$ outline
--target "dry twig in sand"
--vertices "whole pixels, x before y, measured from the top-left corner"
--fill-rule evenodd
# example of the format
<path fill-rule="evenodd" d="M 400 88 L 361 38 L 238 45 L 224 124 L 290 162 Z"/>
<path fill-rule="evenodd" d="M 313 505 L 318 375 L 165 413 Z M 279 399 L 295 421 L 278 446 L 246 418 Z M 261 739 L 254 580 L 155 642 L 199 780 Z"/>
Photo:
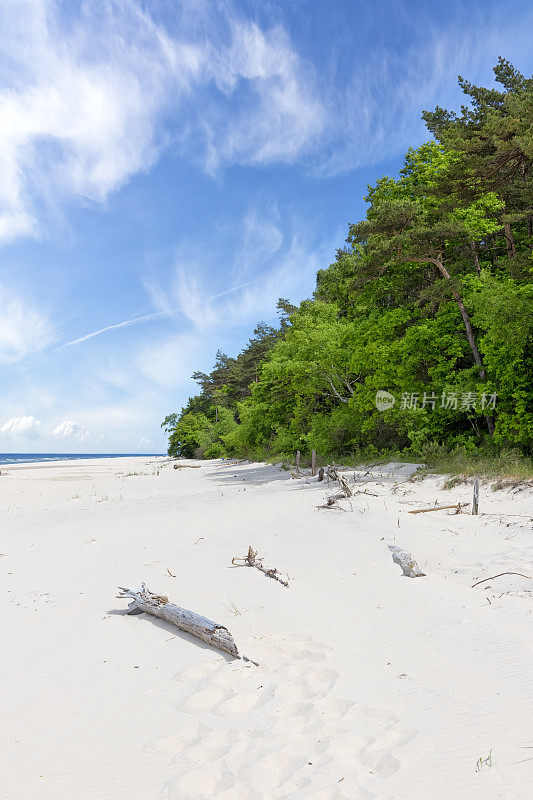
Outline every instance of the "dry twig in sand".
<path fill-rule="evenodd" d="M 284 580 L 276 568 L 266 568 L 262 563 L 262 559 L 258 555 L 257 551 L 254 551 L 252 547 L 250 546 L 246 557 L 233 557 L 232 562 L 235 565 L 255 567 L 269 577 L 276 580 L 286 587 L 288 587 L 288 581 Z"/>
<path fill-rule="evenodd" d="M 478 585 L 484 582 L 500 577 L 504 575 L 515 575 L 523 577 L 527 579 L 531 579 L 531 576 L 527 576 L 523 574 L 514 572 L 504 572 L 498 574 L 479 581 L 473 584 L 471 588 L 473 588 Z"/>
<path fill-rule="evenodd" d="M 346 512 L 346 509 L 342 508 L 338 502 L 338 500 L 342 499 L 346 499 L 344 494 L 339 494 L 337 495 L 331 495 L 326 499 L 326 503 L 315 507 L 318 509 L 337 509 Z"/>

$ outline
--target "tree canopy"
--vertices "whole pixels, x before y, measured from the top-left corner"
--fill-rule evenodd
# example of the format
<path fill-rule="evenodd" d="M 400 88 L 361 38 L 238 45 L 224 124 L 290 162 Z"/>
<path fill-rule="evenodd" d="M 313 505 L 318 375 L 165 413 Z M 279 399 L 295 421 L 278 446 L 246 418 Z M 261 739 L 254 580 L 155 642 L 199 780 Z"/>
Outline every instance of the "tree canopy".
<path fill-rule="evenodd" d="M 523 76 L 508 62 L 501 58 L 493 71 L 501 89 L 478 87 L 459 77 L 467 102 L 458 113 L 440 108 L 422 114 L 433 139 L 408 151 L 398 177 L 384 177 L 368 188 L 366 218 L 349 225 L 346 244 L 327 268 L 318 271 L 315 295 L 296 307 L 284 299 L 279 300 L 280 324 L 275 328 L 260 322 L 245 348 L 234 359 L 219 351 L 211 374 L 193 373 L 201 391 L 178 413 L 172 413 L 162 423 L 169 435 L 169 454 L 185 456 L 270 455 L 315 449 L 329 457 L 357 451 L 418 453 L 433 445 L 474 449 L 480 446 L 519 448 L 528 455 L 533 451 L 533 425 L 533 80 Z M 394 401 L 382 409 L 375 401 L 379 390 L 386 390 Z"/>

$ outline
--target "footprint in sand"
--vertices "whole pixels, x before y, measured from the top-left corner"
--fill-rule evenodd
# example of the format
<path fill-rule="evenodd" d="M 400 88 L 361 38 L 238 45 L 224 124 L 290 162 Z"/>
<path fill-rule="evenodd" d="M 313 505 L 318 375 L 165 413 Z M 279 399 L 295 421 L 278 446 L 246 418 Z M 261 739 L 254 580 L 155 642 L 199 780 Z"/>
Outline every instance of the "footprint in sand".
<path fill-rule="evenodd" d="M 162 795 L 165 800 L 211 800 L 220 796 L 222 791 L 233 786 L 234 780 L 229 772 L 225 773 L 223 762 L 219 764 L 210 764 L 208 770 L 201 766 L 195 769 L 189 769 L 182 775 L 168 782 Z"/>
<path fill-rule="evenodd" d="M 191 665 L 183 670 L 175 676 L 175 680 L 180 681 L 187 681 L 187 682 L 200 680 L 211 674 L 220 667 L 221 663 L 217 658 L 217 661 L 210 661 Z"/>
<path fill-rule="evenodd" d="M 328 648 L 306 636 L 288 639 L 286 651 L 272 650 L 272 665 L 251 669 L 241 664 L 229 664 L 225 661 L 212 661 L 189 667 L 178 675 L 184 696 L 179 707 L 186 714 L 201 713 L 202 725 L 185 725 L 174 734 L 151 743 L 146 747 L 161 753 L 174 753 L 172 767 L 174 771 L 164 790 L 163 800 L 212 800 L 290 800 L 293 796 L 307 800 L 372 800 L 383 795 L 376 791 L 376 781 L 385 781 L 402 767 L 395 751 L 413 735 L 400 729 L 396 718 L 379 709 L 360 707 L 352 700 L 333 693 L 340 674 L 327 666 Z"/>
<path fill-rule="evenodd" d="M 189 725 L 185 724 L 177 733 L 164 737 L 155 739 L 149 742 L 145 746 L 144 750 L 164 753 L 177 753 L 192 746 L 199 736 L 202 728 L 198 723 Z"/>
<path fill-rule="evenodd" d="M 257 706 L 260 703 L 262 695 L 258 692 L 243 692 L 241 693 L 236 693 L 220 704 L 219 711 L 222 714 L 240 714 L 247 713 Z"/>
<path fill-rule="evenodd" d="M 225 692 L 216 686 L 210 686 L 208 687 L 197 691 L 188 697 L 183 705 L 183 710 L 191 712 L 200 711 L 208 711 L 214 709 L 225 696 Z"/>

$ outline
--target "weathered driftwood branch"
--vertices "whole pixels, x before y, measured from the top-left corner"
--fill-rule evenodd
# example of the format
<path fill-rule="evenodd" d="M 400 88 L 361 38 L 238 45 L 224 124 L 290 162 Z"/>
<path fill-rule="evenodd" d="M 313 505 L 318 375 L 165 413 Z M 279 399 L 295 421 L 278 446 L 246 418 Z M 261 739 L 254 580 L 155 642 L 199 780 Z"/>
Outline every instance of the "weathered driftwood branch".
<path fill-rule="evenodd" d="M 392 554 L 393 561 L 401 567 L 404 575 L 412 578 L 426 576 L 419 568 L 416 561 L 412 557 L 410 554 L 398 547 L 393 545 L 387 545 Z"/>
<path fill-rule="evenodd" d="M 194 468 L 201 468 L 201 465 L 178 464 L 177 464 L 173 465 L 173 469 L 177 469 Z"/>
<path fill-rule="evenodd" d="M 467 505 L 466 503 L 459 503 L 455 504 L 442 506 L 437 506 L 428 508 L 412 510 L 407 512 L 411 514 L 425 513 L 435 511 L 450 509 L 455 509 L 460 512 L 462 506 Z"/>
<path fill-rule="evenodd" d="M 180 629 L 202 640 L 213 647 L 224 651 L 237 658 L 247 659 L 239 654 L 238 649 L 231 634 L 227 628 L 191 611 L 170 603 L 167 597 L 153 594 L 146 586 L 143 581 L 140 591 L 129 588 L 119 587 L 120 593 L 119 598 L 132 598 L 129 608 L 128 615 L 143 612 L 156 616 L 176 626 Z"/>
<path fill-rule="evenodd" d="M 266 568 L 262 563 L 262 559 L 258 556 L 258 552 L 253 550 L 252 546 L 249 546 L 248 554 L 244 557 L 233 557 L 232 564 L 254 567 L 261 571 L 267 576 L 276 580 L 286 587 L 288 587 L 288 581 L 284 580 L 276 568 Z"/>
<path fill-rule="evenodd" d="M 473 493 L 472 515 L 478 515 L 479 497 L 479 477 L 475 478 Z"/>
<path fill-rule="evenodd" d="M 334 466 L 328 466 L 327 472 L 328 478 L 338 482 L 346 497 L 348 498 L 353 496 L 353 493 L 348 483 L 347 479 L 343 476 L 339 474 L 337 468 Z"/>

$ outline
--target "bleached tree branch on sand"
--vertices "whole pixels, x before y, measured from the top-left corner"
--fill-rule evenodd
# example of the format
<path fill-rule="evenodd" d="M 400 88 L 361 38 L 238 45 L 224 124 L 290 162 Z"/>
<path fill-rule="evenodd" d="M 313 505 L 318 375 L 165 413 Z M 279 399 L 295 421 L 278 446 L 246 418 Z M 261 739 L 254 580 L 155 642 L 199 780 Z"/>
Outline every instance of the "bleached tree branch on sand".
<path fill-rule="evenodd" d="M 252 546 L 249 546 L 248 554 L 244 557 L 233 557 L 232 562 L 235 565 L 255 567 L 269 577 L 276 580 L 286 587 L 288 587 L 288 581 L 284 580 L 276 568 L 266 568 L 262 563 L 262 559 L 258 556 L 258 552 L 253 550 Z"/>
<path fill-rule="evenodd" d="M 128 614 L 134 614 L 143 612 L 151 614 L 168 622 L 214 647 L 224 651 L 237 658 L 249 661 L 251 660 L 240 654 L 231 634 L 227 628 L 189 610 L 180 607 L 169 602 L 168 597 L 155 594 L 149 590 L 143 581 L 140 591 L 129 588 L 119 587 L 120 593 L 119 598 L 132 598 L 129 608 Z"/>
<path fill-rule="evenodd" d="M 330 479 L 338 482 L 347 499 L 353 496 L 352 490 L 348 483 L 347 479 L 345 477 L 338 473 L 337 469 L 333 465 L 327 467 L 327 475 Z"/>

